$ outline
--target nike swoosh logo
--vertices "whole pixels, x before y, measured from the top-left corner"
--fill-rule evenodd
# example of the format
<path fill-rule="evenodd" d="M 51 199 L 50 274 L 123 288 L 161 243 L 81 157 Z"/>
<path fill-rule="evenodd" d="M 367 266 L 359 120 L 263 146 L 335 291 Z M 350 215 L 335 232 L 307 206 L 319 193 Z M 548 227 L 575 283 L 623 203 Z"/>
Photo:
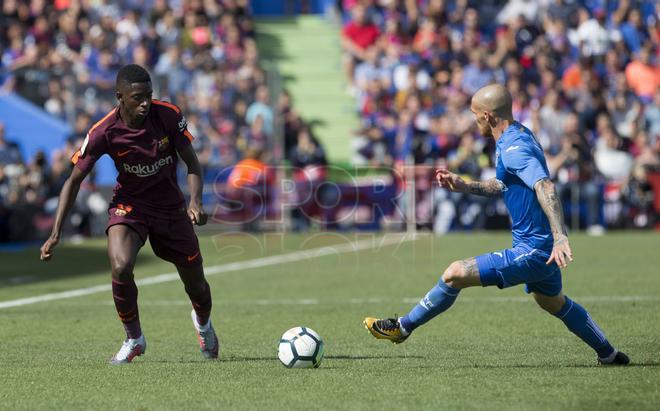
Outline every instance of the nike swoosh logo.
<path fill-rule="evenodd" d="M 505 151 L 507 152 L 520 148 L 520 146 L 512 146 L 508 147 Z"/>
<path fill-rule="evenodd" d="M 385 333 L 376 327 L 373 327 L 371 328 L 379 334 L 386 337 L 389 337 L 389 335 Z"/>
<path fill-rule="evenodd" d="M 125 151 L 119 152 L 117 152 L 117 156 L 120 157 L 122 157 L 133 151 L 134 150 L 130 149 Z"/>
<path fill-rule="evenodd" d="M 197 253 L 192 256 L 188 256 L 187 258 L 189 262 L 191 262 L 197 258 L 199 256 L 200 252 L 198 251 Z"/>

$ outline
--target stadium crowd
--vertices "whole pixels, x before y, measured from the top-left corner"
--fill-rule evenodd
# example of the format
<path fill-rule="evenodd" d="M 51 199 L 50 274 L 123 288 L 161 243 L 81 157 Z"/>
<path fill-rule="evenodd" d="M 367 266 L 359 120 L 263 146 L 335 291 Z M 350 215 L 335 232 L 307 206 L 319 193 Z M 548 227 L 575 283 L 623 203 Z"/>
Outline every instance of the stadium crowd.
<path fill-rule="evenodd" d="M 32 240 L 45 237 L 50 231 L 52 223 L 52 217 L 57 205 L 57 197 L 70 173 L 71 167 L 70 159 L 79 146 L 80 138 L 73 137 L 61 148 L 50 153 L 51 157 L 41 150 L 31 159 L 24 159 L 17 143 L 5 140 L 5 126 L 0 122 L 0 242 Z M 102 224 L 95 224 L 95 219 L 105 212 L 106 202 L 95 189 L 92 178 L 83 185 L 70 219 L 66 228 L 67 233 L 97 234 Z M 84 135 L 84 131 L 76 136 Z"/>
<path fill-rule="evenodd" d="M 272 157 L 276 115 L 283 115 L 286 141 L 285 152 L 296 162 L 306 158 L 305 149 L 298 149 L 297 139 L 309 140 L 310 131 L 293 107 L 289 96 L 284 92 L 273 105 L 264 70 L 259 65 L 259 55 L 254 37 L 254 24 L 247 0 L 171 1 L 94 1 L 60 0 L 49 2 L 39 0 L 23 1 L 3 1 L 0 13 L 0 89 L 18 93 L 71 124 L 74 132 L 64 147 L 51 153 L 39 153 L 34 159 L 23 159 L 16 141 L 5 141 L 0 127 L 0 223 L 3 240 L 24 240 L 42 236 L 47 229 L 57 196 L 71 166 L 69 159 L 82 142 L 88 128 L 116 106 L 114 83 L 118 69 L 124 64 L 135 63 L 147 68 L 151 75 L 155 97 L 176 103 L 186 115 L 189 129 L 195 137 L 194 146 L 211 181 L 215 176 L 214 171 L 237 163 L 248 149 L 258 150 Z M 73 231 L 89 234 L 97 225 L 89 224 L 90 218 L 105 215 L 104 205 L 98 201 L 92 179 L 87 186 L 93 201 L 83 194 L 77 205 L 79 227 Z M 312 137 L 312 144 L 318 151 L 318 142 Z"/>
<path fill-rule="evenodd" d="M 654 223 L 653 193 L 646 177 L 660 166 L 660 69 L 658 65 L 660 3 L 644 0 L 594 1 L 584 0 L 507 1 L 431 0 L 342 0 L 344 23 L 342 34 L 345 73 L 361 119 L 361 128 L 353 140 L 354 163 L 400 166 L 407 161 L 416 163 L 419 182 L 417 215 L 432 216 L 436 232 L 445 232 L 453 226 L 484 227 L 484 211 L 491 202 L 437 189 L 428 191 L 429 167 L 443 165 L 472 179 L 488 178 L 493 175 L 494 142 L 478 135 L 469 107 L 470 96 L 479 88 L 494 81 L 505 84 L 514 97 L 514 117 L 534 132 L 545 150 L 550 171 L 566 204 L 581 204 L 581 225 L 594 233 L 602 232 L 602 225 L 647 227 Z"/>
<path fill-rule="evenodd" d="M 470 94 L 492 80 L 505 83 L 514 96 L 514 116 L 533 130 L 546 150 L 548 164 L 566 203 L 582 203 L 582 226 L 598 231 L 600 224 L 646 226 L 653 224 L 652 192 L 646 176 L 660 164 L 660 70 L 658 66 L 658 6 L 652 1 L 546 0 L 542 1 L 394 0 L 341 0 L 345 21 L 341 40 L 350 93 L 355 94 L 362 127 L 354 141 L 355 163 L 401 167 L 410 158 L 417 167 L 418 215 L 430 221 L 438 233 L 457 226 L 484 228 L 486 217 L 498 204 L 430 187 L 429 170 L 441 164 L 472 178 L 491 177 L 494 143 L 477 135 L 469 108 Z M 125 63 L 137 63 L 150 70 L 156 97 L 178 104 L 186 115 L 200 161 L 213 179 L 215 170 L 234 165 L 249 152 L 259 152 L 263 162 L 284 156 L 300 171 L 293 174 L 302 188 L 308 186 L 309 174 L 303 170 L 327 163 L 323 148 L 293 106 L 289 94 L 271 96 L 259 58 L 248 0 L 117 1 L 41 0 L 5 0 L 0 8 L 0 89 L 17 92 L 72 125 L 74 133 L 62 148 L 24 160 L 16 143 L 6 140 L 0 124 L 0 241 L 35 239 L 49 230 L 56 199 L 71 166 L 70 159 L 90 126 L 115 106 L 114 81 L 117 70 Z M 92 223 L 105 215 L 105 203 L 90 178 L 74 212 L 72 232 L 91 234 L 104 224 Z M 284 140 L 283 153 L 274 153 L 273 136 L 278 125 L 280 118 Z M 326 177 L 323 173 L 314 177 L 317 184 Z"/>

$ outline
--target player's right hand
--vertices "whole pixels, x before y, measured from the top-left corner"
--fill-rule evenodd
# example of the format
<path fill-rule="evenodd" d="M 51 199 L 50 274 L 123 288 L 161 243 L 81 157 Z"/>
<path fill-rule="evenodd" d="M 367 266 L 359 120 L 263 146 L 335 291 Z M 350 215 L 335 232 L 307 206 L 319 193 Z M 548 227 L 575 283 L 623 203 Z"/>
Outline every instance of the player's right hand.
<path fill-rule="evenodd" d="M 56 247 L 59 242 L 59 238 L 55 237 L 49 237 L 40 249 L 40 260 L 43 261 L 48 261 L 52 256 L 52 250 Z"/>
<path fill-rule="evenodd" d="M 459 176 L 455 174 L 444 168 L 440 168 L 436 170 L 436 179 L 439 185 L 450 190 L 450 191 L 465 192 L 467 191 L 467 183 Z"/>
<path fill-rule="evenodd" d="M 566 268 L 569 262 L 573 262 L 573 257 L 568 238 L 564 236 L 557 241 L 554 242 L 553 248 L 550 257 L 546 263 L 548 265 L 554 262 L 562 269 Z"/>

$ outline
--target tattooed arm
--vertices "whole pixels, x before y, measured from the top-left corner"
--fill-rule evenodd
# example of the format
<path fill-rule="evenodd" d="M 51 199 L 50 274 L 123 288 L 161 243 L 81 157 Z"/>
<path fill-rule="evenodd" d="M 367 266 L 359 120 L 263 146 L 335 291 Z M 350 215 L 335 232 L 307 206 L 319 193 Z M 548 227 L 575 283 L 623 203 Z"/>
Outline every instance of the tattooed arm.
<path fill-rule="evenodd" d="M 489 197 L 496 197 L 502 194 L 504 188 L 503 183 L 495 178 L 493 178 L 483 181 L 471 182 L 467 183 L 468 191 L 471 194 Z"/>
<path fill-rule="evenodd" d="M 464 181 L 461 177 L 444 169 L 438 169 L 436 172 L 436 179 L 440 185 L 452 191 L 460 192 L 490 197 L 498 197 L 503 191 L 503 184 L 498 180 L 494 178 L 484 181 L 468 182 Z"/>
<path fill-rule="evenodd" d="M 564 218 L 562 206 L 553 183 L 548 178 L 543 178 L 534 185 L 535 192 L 540 205 L 545 213 L 548 219 L 554 240 L 553 249 L 550 257 L 547 262 L 548 265 L 554 261 L 558 264 L 560 268 L 565 268 L 570 261 L 573 261 L 572 254 L 568 239 L 567 232 L 564 223 Z"/>

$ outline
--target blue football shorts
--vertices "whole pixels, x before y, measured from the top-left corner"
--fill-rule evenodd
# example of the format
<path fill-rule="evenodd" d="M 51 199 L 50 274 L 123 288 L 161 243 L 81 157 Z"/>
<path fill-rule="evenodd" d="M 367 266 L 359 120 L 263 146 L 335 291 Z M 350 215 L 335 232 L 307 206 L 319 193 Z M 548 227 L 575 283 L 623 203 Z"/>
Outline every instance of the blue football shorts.
<path fill-rule="evenodd" d="M 556 296 L 562 291 L 561 271 L 556 263 L 545 265 L 551 253 L 545 250 L 535 249 L 521 244 L 512 248 L 477 256 L 476 260 L 480 275 L 482 286 L 496 286 L 501 289 L 525 283 L 525 293 L 537 292 L 547 296 Z"/>

